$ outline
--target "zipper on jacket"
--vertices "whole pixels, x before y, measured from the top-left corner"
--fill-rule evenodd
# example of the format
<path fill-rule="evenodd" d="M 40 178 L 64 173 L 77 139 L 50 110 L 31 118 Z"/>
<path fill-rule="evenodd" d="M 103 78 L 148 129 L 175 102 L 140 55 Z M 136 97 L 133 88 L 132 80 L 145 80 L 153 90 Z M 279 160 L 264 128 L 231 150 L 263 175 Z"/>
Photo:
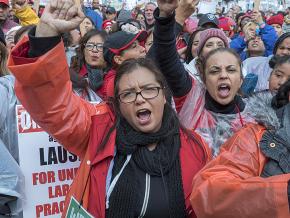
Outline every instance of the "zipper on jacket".
<path fill-rule="evenodd" d="M 139 218 L 145 217 L 144 216 L 147 210 L 149 198 L 150 190 L 150 175 L 146 173 L 146 177 L 145 192 L 143 204 L 141 212 L 139 216 Z"/>

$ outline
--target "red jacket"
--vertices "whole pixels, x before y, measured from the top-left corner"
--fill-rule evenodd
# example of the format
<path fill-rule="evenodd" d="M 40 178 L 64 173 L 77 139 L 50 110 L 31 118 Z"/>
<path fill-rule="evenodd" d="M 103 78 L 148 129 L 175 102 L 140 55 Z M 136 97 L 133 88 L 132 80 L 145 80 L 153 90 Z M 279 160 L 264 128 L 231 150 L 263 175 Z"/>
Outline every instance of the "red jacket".
<path fill-rule="evenodd" d="M 88 205 L 84 205 L 93 216 L 98 217 L 105 217 L 105 194 L 106 178 L 110 162 L 113 158 L 115 147 L 116 130 L 113 131 L 109 139 L 102 152 L 97 152 L 98 148 L 102 141 L 108 133 L 114 122 L 114 116 L 108 108 L 105 113 L 97 115 L 92 118 L 92 123 L 90 135 L 90 139 L 87 150 L 89 154 L 88 158 L 82 162 L 86 163 L 81 165 L 80 171 L 92 172 L 86 174 L 86 177 L 81 173 L 76 177 L 70 191 L 69 195 L 73 195 L 79 200 L 82 193 L 89 193 L 84 200 L 84 202 L 88 201 Z M 207 160 L 207 152 L 205 147 L 200 147 L 195 143 L 182 131 L 180 131 L 181 141 L 180 159 L 181 163 L 183 187 L 188 217 L 195 217 L 195 216 L 191 207 L 189 199 L 192 188 L 191 184 L 194 176 L 203 166 Z M 204 146 L 200 137 L 193 132 L 191 132 L 193 136 L 199 140 L 202 146 Z M 83 182 L 87 180 L 89 178 L 87 188 Z M 96 107 L 107 107 L 104 105 L 100 105 Z M 202 160 L 203 155 L 206 159 Z M 70 199 L 67 195 L 67 201 Z"/>
<path fill-rule="evenodd" d="M 97 93 L 102 99 L 106 100 L 110 97 L 113 97 L 114 95 L 114 83 L 116 72 L 116 70 L 115 69 L 111 69 L 105 74 L 104 78 L 104 82 L 101 88 L 97 90 Z"/>
<path fill-rule="evenodd" d="M 80 157 L 82 161 L 76 177 L 66 198 L 65 211 L 66 211 L 71 194 L 80 202 L 81 198 L 84 206 L 94 217 L 105 217 L 105 192 L 106 178 L 110 162 L 113 157 L 115 146 L 116 130 L 113 131 L 107 143 L 102 151 L 97 152 L 98 146 L 107 134 L 115 119 L 114 115 L 105 103 L 95 106 L 81 99 L 72 93 L 72 88 L 65 57 L 63 43 L 59 43 L 58 45 L 39 58 L 27 58 L 27 54 L 29 43 L 24 39 L 16 46 L 9 59 L 9 67 L 17 79 L 16 86 L 16 92 L 20 100 L 35 121 L 45 130 L 56 138 L 66 149 Z M 209 156 L 206 146 L 198 135 L 193 132 L 190 133 L 200 142 L 201 148 L 185 133 L 180 131 L 181 142 L 180 159 L 182 171 L 182 178 L 186 207 L 189 217 L 195 217 L 194 213 L 190 205 L 189 199 L 192 188 L 192 180 L 195 174 L 203 167 Z"/>
<path fill-rule="evenodd" d="M 220 155 L 205 166 L 195 177 L 193 183 L 193 191 L 191 197 L 191 202 L 197 217 L 202 218 L 255 218 L 259 217 L 268 218 L 285 218 L 290 217 L 289 212 L 288 196 L 287 191 L 290 174 L 284 174 L 263 178 L 260 176 L 267 160 L 259 147 L 259 143 L 265 131 L 263 126 L 252 124 L 248 124 L 235 134 L 222 146 Z M 268 143 L 270 148 L 272 143 Z"/>

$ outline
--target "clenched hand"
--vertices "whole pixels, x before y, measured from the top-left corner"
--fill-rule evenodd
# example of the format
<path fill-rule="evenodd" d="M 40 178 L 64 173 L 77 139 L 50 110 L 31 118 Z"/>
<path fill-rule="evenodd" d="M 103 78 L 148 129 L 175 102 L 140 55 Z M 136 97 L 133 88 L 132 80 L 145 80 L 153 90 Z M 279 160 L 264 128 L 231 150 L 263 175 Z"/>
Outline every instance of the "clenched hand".
<path fill-rule="evenodd" d="M 36 29 L 36 37 L 50 37 L 60 35 L 58 34 L 64 33 L 77 28 L 84 18 L 85 17 L 79 6 L 77 6 L 73 0 L 51 0 L 45 9 L 41 17 L 40 23 L 38 25 Z"/>

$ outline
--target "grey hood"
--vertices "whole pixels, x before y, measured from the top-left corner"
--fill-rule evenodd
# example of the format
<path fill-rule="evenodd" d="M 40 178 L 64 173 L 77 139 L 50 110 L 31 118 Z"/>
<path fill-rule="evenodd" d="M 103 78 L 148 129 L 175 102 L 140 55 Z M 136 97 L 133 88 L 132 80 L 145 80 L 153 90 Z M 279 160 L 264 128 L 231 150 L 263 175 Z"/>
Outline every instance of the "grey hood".
<path fill-rule="evenodd" d="M 245 110 L 244 112 L 249 116 L 254 118 L 256 122 L 256 123 L 260 124 L 264 126 L 268 129 L 272 129 L 275 130 L 279 129 L 280 125 L 279 119 L 277 116 L 276 111 L 272 108 L 271 104 L 273 96 L 270 91 L 265 91 L 263 92 L 257 93 L 246 99 L 245 98 L 246 106 Z"/>

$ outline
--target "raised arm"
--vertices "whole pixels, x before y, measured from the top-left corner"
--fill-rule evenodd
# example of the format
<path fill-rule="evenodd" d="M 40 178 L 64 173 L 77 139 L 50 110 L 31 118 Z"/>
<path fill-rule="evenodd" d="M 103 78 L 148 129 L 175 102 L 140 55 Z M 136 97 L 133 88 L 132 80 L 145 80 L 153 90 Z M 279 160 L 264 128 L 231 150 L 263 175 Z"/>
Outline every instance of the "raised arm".
<path fill-rule="evenodd" d="M 265 24 L 265 26 L 260 28 L 261 35 L 266 49 L 266 55 L 269 56 L 273 54 L 273 51 L 275 43 L 278 37 L 276 31 L 275 33 L 275 29 L 272 26 Z"/>
<path fill-rule="evenodd" d="M 69 76 L 65 53 L 63 44 L 60 39 L 60 33 L 68 31 L 77 27 L 82 20 L 84 16 L 80 9 L 74 5 L 74 2 L 70 0 L 52 0 L 46 7 L 38 27 L 29 33 L 30 41 L 26 39 L 22 40 L 13 51 L 9 59 L 9 68 L 16 78 L 15 90 L 18 97 L 23 105 L 31 115 L 34 120 L 45 130 L 54 137 L 70 151 L 80 156 L 84 155 L 88 142 L 91 123 L 91 117 L 98 112 L 95 107 L 73 94 L 71 82 Z"/>
<path fill-rule="evenodd" d="M 176 39 L 183 30 L 183 27 L 187 18 L 189 18 L 195 11 L 195 6 L 197 5 L 196 1 L 188 0 L 181 0 L 178 2 L 178 6 L 175 11 L 175 21 L 176 19 L 175 26 L 175 33 Z"/>
<path fill-rule="evenodd" d="M 219 156 L 208 164 L 200 172 L 194 179 L 193 184 L 193 191 L 191 197 L 191 203 L 197 216 L 203 218 L 219 217 L 228 218 L 234 217 L 237 218 L 275 217 L 283 218 L 289 216 L 289 210 L 287 188 L 288 182 L 290 178 L 290 174 L 287 174 L 265 178 L 259 177 L 262 171 L 265 163 L 265 158 L 259 148 L 259 139 L 263 133 L 263 127 L 252 124 L 243 129 L 232 137 L 224 146 Z"/>
<path fill-rule="evenodd" d="M 173 93 L 174 97 L 182 97 L 186 95 L 190 90 L 192 86 L 192 82 L 190 77 L 180 60 L 177 52 L 175 44 L 176 44 L 174 11 L 178 5 L 178 1 L 174 0 L 169 1 L 159 0 L 158 3 L 159 8 L 156 9 L 154 13 L 155 19 L 154 38 L 153 45 L 155 48 L 156 60 L 170 87 Z M 199 1 L 193 1 L 192 5 L 195 4 Z"/>
<path fill-rule="evenodd" d="M 260 34 L 263 41 L 266 49 L 265 54 L 267 56 L 269 56 L 273 54 L 273 51 L 275 43 L 278 37 L 278 36 L 274 28 L 271 26 L 265 23 L 262 17 L 262 16 L 261 12 L 257 11 L 253 11 L 253 15 L 252 13 L 253 18 L 259 27 Z"/>

